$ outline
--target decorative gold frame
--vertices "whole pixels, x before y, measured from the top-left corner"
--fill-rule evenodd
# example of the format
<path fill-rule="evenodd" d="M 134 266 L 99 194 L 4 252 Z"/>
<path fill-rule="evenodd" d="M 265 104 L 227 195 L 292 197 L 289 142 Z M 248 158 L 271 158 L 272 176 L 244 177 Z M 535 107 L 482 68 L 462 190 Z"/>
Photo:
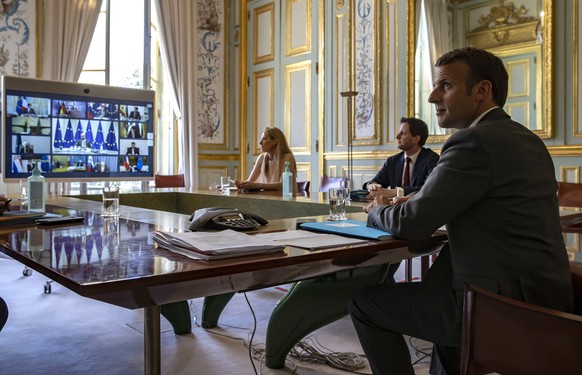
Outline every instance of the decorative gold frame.
<path fill-rule="evenodd" d="M 255 65 L 266 62 L 274 60 L 275 56 L 274 47 L 274 32 L 275 22 L 274 18 L 275 8 L 274 10 L 275 5 L 271 2 L 255 9 L 253 16 L 255 20 L 258 20 L 260 15 L 264 13 L 270 13 L 271 34 L 270 47 L 270 51 L 268 54 L 259 56 L 257 47 L 258 43 L 258 29 L 256 26 L 253 31 L 253 62 Z"/>
<path fill-rule="evenodd" d="M 288 31 L 286 34 L 286 57 L 297 55 L 311 51 L 312 46 L 311 39 L 312 20 L 311 7 L 311 0 L 303 0 L 306 4 L 306 15 L 305 13 L 306 25 L 305 44 L 294 48 L 289 47 L 292 45 L 291 38 L 293 31 Z M 287 27 L 293 27 L 292 16 L 292 11 L 293 3 L 299 2 L 297 0 L 286 0 L 286 23 Z"/>
<path fill-rule="evenodd" d="M 553 9 L 554 7 L 553 0 L 544 0 L 543 6 L 544 16 L 544 24 L 541 33 L 543 39 L 544 47 L 542 55 L 542 98 L 543 102 L 542 129 L 533 131 L 542 138 L 551 138 L 553 135 Z M 416 22 L 416 0 L 407 0 L 408 29 L 407 46 L 408 50 L 407 79 L 407 111 L 410 116 L 414 116 L 415 102 L 415 71 Z M 427 142 L 432 143 L 443 143 L 450 135 L 430 135 Z"/>
<path fill-rule="evenodd" d="M 228 31 L 230 28 L 230 3 L 226 2 L 224 5 L 222 21 L 223 25 L 222 30 L 220 30 L 222 43 L 224 47 L 223 60 L 223 76 L 221 76 L 224 95 L 222 107 L 223 109 L 223 118 L 222 122 L 223 132 L 223 138 L 221 143 L 215 143 L 203 142 L 199 140 L 198 145 L 200 151 L 217 150 L 228 150 L 230 143 L 230 113 L 229 109 L 230 107 L 229 80 L 225 78 L 229 75 L 228 70 L 227 62 L 231 60 L 230 57 L 232 53 L 228 40 Z"/>
<path fill-rule="evenodd" d="M 297 155 L 301 154 L 308 155 L 311 149 L 311 109 L 312 111 L 311 104 L 312 100 L 311 93 L 311 61 L 302 61 L 297 63 L 287 65 L 285 68 L 285 74 L 284 103 L 285 107 L 290 108 L 292 103 L 291 90 L 293 87 L 292 78 L 292 74 L 298 72 L 304 72 L 305 81 L 305 90 L 304 94 L 305 98 L 305 111 L 304 115 L 305 133 L 306 141 L 304 147 L 291 147 L 293 153 Z M 291 131 L 292 124 L 289 115 L 292 112 L 285 110 L 284 121 L 285 136 L 291 145 L 292 136 Z"/>
<path fill-rule="evenodd" d="M 573 120 L 572 131 L 573 137 L 582 137 L 582 131 L 580 123 L 579 111 L 578 107 L 580 98 L 579 95 L 580 90 L 579 83 L 580 59 L 579 54 L 581 52 L 579 44 L 580 42 L 578 35 L 581 27 L 579 19 L 580 5 L 578 0 L 573 0 L 573 16 L 572 20 L 573 28 L 573 88 L 572 114 Z"/>
<path fill-rule="evenodd" d="M 352 141 L 354 146 L 378 145 L 381 144 L 382 134 L 383 113 L 382 108 L 383 99 L 382 82 L 384 75 L 384 71 L 382 61 L 382 52 L 384 48 L 381 43 L 382 40 L 381 29 L 383 9 L 381 0 L 372 0 L 375 14 L 374 17 L 374 65 L 374 93 L 373 104 L 374 112 L 373 135 L 366 137 L 358 137 L 356 130 L 356 122 L 353 123 L 351 133 L 354 136 Z M 356 84 L 356 72 L 357 58 L 355 49 L 356 27 L 356 0 L 350 1 L 350 19 L 349 23 L 350 41 L 351 46 L 349 47 L 350 59 L 350 91 L 357 91 Z M 355 102 L 357 104 L 357 96 Z"/>
<path fill-rule="evenodd" d="M 274 100 L 274 88 L 275 82 L 274 69 L 272 68 L 271 68 L 253 73 L 253 88 L 255 86 L 253 102 L 253 117 L 252 130 L 253 144 L 252 149 L 253 155 L 258 155 L 261 153 L 261 149 L 258 143 L 259 139 L 259 135 L 266 126 L 262 126 L 259 130 L 259 124 L 257 123 L 258 107 L 259 103 L 258 96 L 259 93 L 257 89 L 259 80 L 263 78 L 270 78 L 270 86 L 268 96 L 271 101 Z M 273 103 L 268 104 L 270 118 L 268 124 L 263 125 L 271 126 L 274 122 Z M 261 103 L 259 104 L 263 105 L 265 104 Z"/>

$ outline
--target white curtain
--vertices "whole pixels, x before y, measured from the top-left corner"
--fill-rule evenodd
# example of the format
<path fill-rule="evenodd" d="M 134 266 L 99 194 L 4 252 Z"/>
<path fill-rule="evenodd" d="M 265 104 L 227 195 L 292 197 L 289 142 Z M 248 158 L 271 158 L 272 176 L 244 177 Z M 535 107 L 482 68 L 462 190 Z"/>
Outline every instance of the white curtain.
<path fill-rule="evenodd" d="M 76 82 L 81 73 L 90 45 L 97 22 L 103 0 L 52 0 L 43 2 L 45 22 L 42 43 L 43 56 L 41 70 L 41 78 L 55 80 Z"/>
<path fill-rule="evenodd" d="M 155 0 L 155 5 L 157 10 L 162 58 L 172 89 L 177 112 L 180 116 L 179 123 L 179 172 L 184 174 L 186 187 L 198 188 L 198 144 L 196 130 L 196 110 L 195 103 L 196 81 L 197 21 L 196 2 L 191 0 Z"/>
<path fill-rule="evenodd" d="M 428 44 L 431 63 L 431 67 L 434 71 L 434 65 L 440 56 L 451 49 L 449 35 L 449 28 L 447 16 L 447 5 L 446 0 L 421 0 L 424 7 L 424 12 L 428 34 Z"/>

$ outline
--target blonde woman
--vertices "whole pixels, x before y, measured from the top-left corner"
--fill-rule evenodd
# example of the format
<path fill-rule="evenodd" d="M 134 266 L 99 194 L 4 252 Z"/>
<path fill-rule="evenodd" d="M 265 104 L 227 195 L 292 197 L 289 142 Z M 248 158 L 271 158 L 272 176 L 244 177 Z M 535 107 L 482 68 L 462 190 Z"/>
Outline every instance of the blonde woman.
<path fill-rule="evenodd" d="M 296 174 L 296 164 L 295 159 L 284 134 L 280 129 L 268 127 L 264 129 L 260 142 L 262 152 L 258 157 L 253 169 L 248 179 L 244 181 L 235 180 L 235 184 L 237 188 L 249 190 L 281 191 L 282 187 L 281 176 L 285 169 L 285 162 L 289 162 L 291 170 L 293 174 L 293 190 L 295 196 L 297 191 Z"/>

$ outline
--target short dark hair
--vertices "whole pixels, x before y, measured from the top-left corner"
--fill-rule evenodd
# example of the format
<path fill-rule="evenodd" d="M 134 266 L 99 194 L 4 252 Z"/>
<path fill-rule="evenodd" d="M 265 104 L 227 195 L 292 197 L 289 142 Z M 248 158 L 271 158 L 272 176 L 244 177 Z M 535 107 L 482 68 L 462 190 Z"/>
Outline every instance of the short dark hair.
<path fill-rule="evenodd" d="M 483 80 L 487 80 L 491 82 L 493 91 L 493 100 L 498 106 L 503 107 L 507 98 L 508 86 L 508 75 L 505 67 L 501 59 L 488 51 L 471 47 L 467 47 L 452 50 L 442 55 L 437 61 L 435 66 L 438 67 L 452 63 L 456 61 L 464 61 L 468 66 L 470 71 L 466 83 L 468 93 L 476 83 Z"/>
<path fill-rule="evenodd" d="M 423 121 L 417 118 L 411 117 L 403 117 L 400 119 L 400 123 L 407 123 L 409 126 L 409 130 L 412 136 L 420 136 L 419 146 L 423 146 L 427 140 L 429 135 L 428 125 Z"/>

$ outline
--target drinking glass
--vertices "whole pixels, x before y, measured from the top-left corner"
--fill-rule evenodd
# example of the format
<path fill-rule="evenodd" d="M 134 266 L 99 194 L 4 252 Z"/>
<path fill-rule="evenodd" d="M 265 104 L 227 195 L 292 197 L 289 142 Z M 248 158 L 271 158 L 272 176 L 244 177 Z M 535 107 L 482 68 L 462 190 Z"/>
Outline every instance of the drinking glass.
<path fill-rule="evenodd" d="M 23 210 L 27 210 L 28 198 L 27 185 L 27 181 L 21 180 L 20 183 L 20 191 L 21 193 L 19 199 L 18 199 L 20 203 L 21 208 L 19 209 Z"/>
<path fill-rule="evenodd" d="M 103 204 L 103 209 L 102 216 L 109 217 L 114 217 L 119 216 L 119 186 L 107 186 L 103 188 L 103 194 L 102 198 Z"/>
<path fill-rule="evenodd" d="M 349 196 L 349 192 L 348 188 L 330 188 L 328 192 L 329 196 L 329 205 L 330 213 L 329 220 L 338 221 L 347 219 L 345 210 L 346 202 Z"/>
<path fill-rule="evenodd" d="M 228 194 L 230 189 L 230 182 L 231 180 L 229 176 L 222 176 L 221 179 L 221 189 L 223 193 L 224 194 Z"/>

